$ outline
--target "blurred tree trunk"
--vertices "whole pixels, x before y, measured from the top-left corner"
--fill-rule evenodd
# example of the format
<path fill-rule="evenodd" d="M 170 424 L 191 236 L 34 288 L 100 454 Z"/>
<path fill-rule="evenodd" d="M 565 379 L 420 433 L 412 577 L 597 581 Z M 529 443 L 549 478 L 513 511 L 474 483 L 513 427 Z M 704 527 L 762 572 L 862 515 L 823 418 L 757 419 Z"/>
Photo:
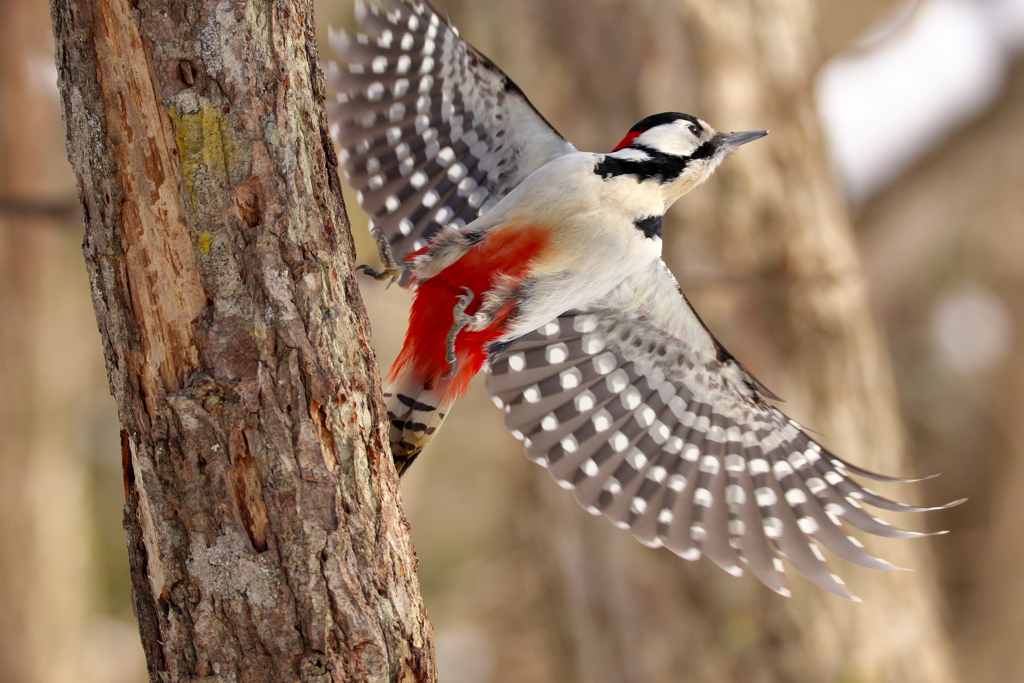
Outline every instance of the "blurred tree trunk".
<path fill-rule="evenodd" d="M 40 683 L 56 680 L 92 681 L 81 674 L 93 599 L 88 484 L 80 426 L 81 395 L 87 390 L 99 351 L 66 344 L 68 337 L 97 337 L 86 299 L 82 295 L 84 280 L 78 249 L 80 230 L 72 177 L 65 161 L 52 63 L 52 40 L 46 7 L 33 0 L 0 0 L 0 175 L 0 680 L 12 683 Z"/>
<path fill-rule="evenodd" d="M 943 476 L 927 484 L 935 499 L 969 496 L 969 503 L 943 516 L 954 531 L 936 544 L 961 671 L 971 672 L 971 682 L 992 683 L 1024 679 L 1024 653 L 1019 646 L 1024 623 L 1021 601 L 1024 596 L 1024 475 L 1024 344 L 1011 344 L 1007 356 L 993 368 L 959 369 L 940 351 L 941 336 L 934 322 L 938 311 L 965 292 L 987 293 L 1010 318 L 1018 340 L 1024 327 L 1024 239 L 1024 198 L 1018 189 L 1024 173 L 1024 56 L 1016 57 L 1003 92 L 990 111 L 965 125 L 939 148 L 864 206 L 857 220 L 876 305 L 886 321 L 899 365 L 905 411 L 913 430 L 915 455 Z M 975 334 L 1000 338 L 998 326 L 973 323 Z"/>
<path fill-rule="evenodd" d="M 675 110 L 698 114 L 720 130 L 771 129 L 768 139 L 741 149 L 708 185 L 684 199 L 666 224 L 666 256 L 693 301 L 725 344 L 767 385 L 790 400 L 783 408 L 798 420 L 824 433 L 824 443 L 855 463 L 892 474 L 907 472 L 889 359 L 872 317 L 847 212 L 827 162 L 813 100 L 813 78 L 820 59 L 816 39 L 818 5 L 811 0 L 690 0 L 601 3 L 585 8 L 575 0 L 539 0 L 505 5 L 467 1 L 447 3 L 461 32 L 508 71 L 553 123 L 583 150 L 610 150 L 631 124 L 650 113 Z M 746 578 L 738 582 L 705 561 L 689 567 L 668 552 L 642 549 L 626 535 L 586 516 L 540 471 L 528 473 L 515 506 L 521 542 L 533 550 L 530 571 L 541 582 L 549 632 L 538 640 L 549 644 L 547 681 L 872 681 L 898 683 L 943 683 L 955 680 L 930 560 L 920 540 L 873 545 L 878 552 L 915 573 L 869 573 L 832 560 L 865 604 L 845 603 L 792 576 L 795 598 L 785 601 Z M 905 486 L 893 495 L 913 496 Z"/>
<path fill-rule="evenodd" d="M 166 4 L 148 0 L 54 0 L 51 8 L 67 144 L 85 214 L 85 256 L 111 384 L 121 419 L 126 502 L 124 523 L 129 547 L 134 603 L 152 681 L 434 681 L 432 631 L 419 595 L 414 556 L 390 464 L 374 358 L 365 341 L 369 324 L 351 272 L 352 246 L 322 104 L 323 86 L 309 2 L 226 3 L 203 0 Z"/>

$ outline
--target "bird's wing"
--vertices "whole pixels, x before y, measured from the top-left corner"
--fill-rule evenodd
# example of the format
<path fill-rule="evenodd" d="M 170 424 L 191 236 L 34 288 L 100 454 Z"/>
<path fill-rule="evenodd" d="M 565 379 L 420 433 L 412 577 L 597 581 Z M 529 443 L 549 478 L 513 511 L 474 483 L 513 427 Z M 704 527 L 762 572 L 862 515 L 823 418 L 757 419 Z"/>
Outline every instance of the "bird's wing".
<path fill-rule="evenodd" d="M 348 182 L 359 191 L 358 202 L 388 238 L 398 259 L 426 244 L 431 234 L 446 222 L 461 227 L 481 215 L 531 173 L 555 158 L 575 150 L 535 109 L 519 88 L 494 64 L 462 39 L 457 31 L 424 0 L 383 0 L 383 9 L 357 1 L 357 20 L 366 34 L 348 35 L 343 31 L 331 32 L 331 48 L 348 63 L 344 66 L 327 65 L 328 82 L 338 93 L 335 101 L 328 104 L 332 135 L 342 151 L 338 154 Z"/>
<path fill-rule="evenodd" d="M 768 587 L 787 595 L 781 576 L 781 555 L 814 583 L 841 596 L 853 599 L 840 578 L 829 571 L 816 541 L 841 557 L 868 568 L 896 569 L 865 552 L 858 540 L 841 530 L 841 520 L 865 532 L 890 538 L 922 535 L 897 529 L 867 513 L 862 504 L 899 512 L 923 509 L 887 500 L 849 478 L 851 473 L 885 481 L 903 481 L 875 475 L 840 460 L 811 439 L 800 426 L 765 401 L 766 390 L 718 344 L 686 300 L 668 268 L 660 260 L 587 308 L 570 311 L 517 341 L 490 366 L 486 387 L 495 402 L 506 411 L 505 425 L 524 441 L 529 458 L 540 464 L 592 514 L 603 514 L 649 546 L 665 546 L 688 560 L 706 555 L 733 575 L 740 575 L 742 562 Z"/>

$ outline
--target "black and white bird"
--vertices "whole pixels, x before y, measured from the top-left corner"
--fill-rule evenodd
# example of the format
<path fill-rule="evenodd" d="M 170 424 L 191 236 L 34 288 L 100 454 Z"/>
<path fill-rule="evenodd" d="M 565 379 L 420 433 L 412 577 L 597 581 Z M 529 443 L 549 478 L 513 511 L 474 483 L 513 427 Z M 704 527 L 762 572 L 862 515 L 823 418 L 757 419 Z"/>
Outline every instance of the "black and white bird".
<path fill-rule="evenodd" d="M 655 114 L 636 124 L 610 154 L 580 152 L 555 131 L 500 68 L 465 42 L 451 25 L 423 0 L 383 0 L 383 8 L 357 2 L 357 19 L 366 34 L 331 33 L 331 46 L 347 63 L 329 66 L 328 79 L 339 95 L 328 107 L 341 164 L 372 224 L 387 268 L 377 278 L 402 278 L 416 289 L 405 345 L 391 371 L 387 393 L 394 463 L 402 473 L 420 452 L 479 369 L 487 367 L 486 389 L 532 461 L 540 464 L 592 514 L 602 514 L 649 546 L 664 546 L 690 561 L 705 554 L 731 574 L 740 575 L 744 564 L 765 584 L 784 595 L 782 556 L 818 586 L 853 599 L 840 578 L 828 570 L 818 543 L 855 564 L 880 569 L 896 568 L 868 554 L 842 523 L 881 537 L 911 537 L 923 534 L 899 530 L 869 514 L 862 504 L 899 512 L 925 509 L 889 501 L 852 480 L 850 473 L 882 481 L 903 481 L 863 471 L 825 450 L 769 402 L 774 397 L 721 346 L 698 317 L 662 259 L 662 216 L 677 199 L 706 180 L 729 153 L 767 132 L 719 133 L 699 118 L 679 113 Z"/>

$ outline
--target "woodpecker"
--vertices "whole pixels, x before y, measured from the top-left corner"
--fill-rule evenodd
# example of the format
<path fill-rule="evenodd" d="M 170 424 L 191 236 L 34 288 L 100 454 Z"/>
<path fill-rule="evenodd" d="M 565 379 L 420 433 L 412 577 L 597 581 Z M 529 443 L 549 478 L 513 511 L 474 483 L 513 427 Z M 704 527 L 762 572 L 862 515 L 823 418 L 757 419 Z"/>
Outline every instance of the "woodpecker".
<path fill-rule="evenodd" d="M 415 295 L 404 345 L 390 372 L 386 393 L 392 451 L 398 472 L 404 474 L 481 368 L 487 369 L 486 389 L 530 459 L 541 465 L 592 514 L 603 515 L 650 547 L 664 546 L 690 561 L 705 555 L 735 576 L 745 563 L 764 584 L 786 596 L 781 556 L 815 584 L 844 598 L 855 599 L 838 576 L 830 572 L 818 544 L 855 564 L 888 571 L 898 568 L 867 553 L 859 541 L 841 530 L 842 523 L 887 538 L 925 535 L 897 529 L 867 513 L 862 503 L 893 511 L 931 510 L 888 500 L 857 483 L 850 474 L 888 482 L 910 482 L 865 471 L 831 454 L 769 402 L 776 398 L 717 341 L 688 302 L 662 258 L 662 216 L 677 199 L 704 182 L 730 153 L 768 132 L 719 133 L 698 117 L 667 112 L 642 119 L 609 154 L 582 152 L 562 137 L 495 64 L 463 40 L 456 29 L 423 0 L 383 0 L 383 8 L 356 0 L 357 19 L 365 35 L 331 31 L 331 47 L 347 64 L 327 66 L 328 80 L 338 93 L 328 110 L 341 164 L 371 222 L 385 266 L 380 272 L 363 265 L 363 273 L 413 286 Z"/>

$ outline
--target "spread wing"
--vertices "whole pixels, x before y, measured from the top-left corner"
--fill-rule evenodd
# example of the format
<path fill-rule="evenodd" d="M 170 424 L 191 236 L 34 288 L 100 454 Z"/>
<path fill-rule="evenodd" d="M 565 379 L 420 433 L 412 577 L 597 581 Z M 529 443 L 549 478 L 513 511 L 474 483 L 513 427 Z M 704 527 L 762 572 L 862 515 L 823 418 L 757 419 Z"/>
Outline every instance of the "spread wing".
<path fill-rule="evenodd" d="M 506 410 L 506 426 L 525 443 L 528 457 L 540 464 L 592 514 L 603 514 L 649 546 L 665 546 L 690 561 L 705 554 L 731 574 L 740 575 L 742 562 L 768 587 L 787 595 L 781 576 L 783 556 L 812 582 L 843 597 L 854 599 L 839 577 L 829 571 L 817 543 L 855 564 L 878 569 L 897 568 L 868 554 L 858 540 L 842 531 L 842 522 L 875 535 L 910 538 L 921 534 L 897 529 L 867 513 L 863 504 L 894 511 L 923 510 L 886 499 L 850 479 L 851 473 L 883 481 L 906 481 L 875 475 L 838 459 L 810 438 L 799 425 L 765 401 L 766 391 L 714 339 L 685 299 L 666 265 L 660 261 L 585 309 L 571 311 L 515 342 L 489 369 L 486 387 L 496 404 Z"/>
<path fill-rule="evenodd" d="M 327 81 L 339 94 L 328 106 L 332 135 L 341 149 L 339 159 L 350 185 L 359 191 L 358 202 L 387 236 L 397 258 L 426 245 L 430 235 L 446 222 L 461 227 L 481 215 L 531 173 L 558 156 L 575 151 L 533 107 L 519 88 L 491 61 L 464 41 L 456 30 L 424 0 L 383 0 L 384 9 L 357 1 L 356 18 L 366 34 L 348 35 L 343 31 L 331 32 L 331 48 L 348 63 L 344 67 L 328 64 Z"/>

